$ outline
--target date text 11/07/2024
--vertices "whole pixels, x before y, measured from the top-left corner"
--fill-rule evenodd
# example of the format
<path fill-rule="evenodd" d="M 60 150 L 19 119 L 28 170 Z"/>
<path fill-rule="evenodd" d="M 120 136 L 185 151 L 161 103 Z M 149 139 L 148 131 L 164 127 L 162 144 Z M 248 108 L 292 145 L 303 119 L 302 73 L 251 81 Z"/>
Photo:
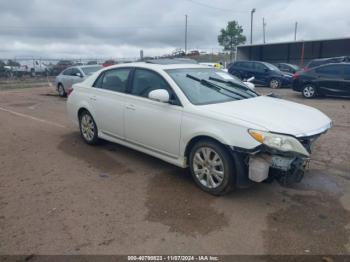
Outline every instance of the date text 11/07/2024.
<path fill-rule="evenodd" d="M 128 256 L 128 261 L 220 261 L 218 256 L 210 256 L 206 255 L 200 256 L 202 255 L 196 256 L 153 256 L 149 255 L 151 256 Z"/>

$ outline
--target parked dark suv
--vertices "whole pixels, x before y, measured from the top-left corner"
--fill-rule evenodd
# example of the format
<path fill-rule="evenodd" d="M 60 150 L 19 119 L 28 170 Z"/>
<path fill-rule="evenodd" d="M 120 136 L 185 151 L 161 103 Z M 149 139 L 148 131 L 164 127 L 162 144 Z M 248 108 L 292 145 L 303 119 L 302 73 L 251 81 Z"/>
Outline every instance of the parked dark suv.
<path fill-rule="evenodd" d="M 269 63 L 256 61 L 237 61 L 230 66 L 228 70 L 229 73 L 238 77 L 241 79 L 248 79 L 252 77 L 256 77 L 253 82 L 260 85 L 269 86 L 272 88 L 279 88 L 283 86 L 290 86 L 292 81 L 292 74 L 282 72 L 275 66 Z"/>
<path fill-rule="evenodd" d="M 293 90 L 295 91 L 302 92 L 302 95 L 306 98 L 312 98 L 318 95 L 343 96 L 350 96 L 350 63 L 338 63 L 334 64 L 329 64 L 321 66 L 311 69 L 307 71 L 302 71 L 294 74 L 293 79 Z"/>
<path fill-rule="evenodd" d="M 304 68 L 304 71 L 306 71 L 313 68 L 323 65 L 333 63 L 350 62 L 350 57 L 348 56 L 343 56 L 339 57 L 335 57 L 318 59 L 314 59 L 309 62 Z"/>

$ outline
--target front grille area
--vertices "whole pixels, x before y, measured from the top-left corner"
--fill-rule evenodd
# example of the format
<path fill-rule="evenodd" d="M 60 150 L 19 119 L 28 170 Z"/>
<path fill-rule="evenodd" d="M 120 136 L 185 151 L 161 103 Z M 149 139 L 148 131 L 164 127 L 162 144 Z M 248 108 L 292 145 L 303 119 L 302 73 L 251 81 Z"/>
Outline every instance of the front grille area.
<path fill-rule="evenodd" d="M 304 137 L 298 138 L 298 140 L 305 148 L 310 154 L 312 150 L 312 145 L 317 139 L 320 135 L 319 134 L 317 135 L 306 137 Z"/>

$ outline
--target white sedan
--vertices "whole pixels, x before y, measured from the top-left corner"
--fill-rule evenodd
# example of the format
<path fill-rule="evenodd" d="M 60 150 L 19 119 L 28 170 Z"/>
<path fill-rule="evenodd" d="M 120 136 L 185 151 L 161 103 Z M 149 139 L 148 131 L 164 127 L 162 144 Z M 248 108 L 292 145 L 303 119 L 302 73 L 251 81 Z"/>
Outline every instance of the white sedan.
<path fill-rule="evenodd" d="M 267 96 L 261 96 L 230 75 L 220 70 L 196 64 L 158 63 L 154 61 L 150 63 L 132 63 L 113 66 L 100 70 L 81 83 L 75 84 L 68 92 L 67 108 L 70 118 L 79 126 L 82 138 L 89 144 L 96 144 L 100 138 L 127 146 L 183 168 L 189 167 L 195 182 L 203 190 L 215 195 L 221 195 L 236 187 L 245 187 L 255 182 L 261 182 L 272 177 L 284 184 L 302 180 L 306 164 L 310 157 L 312 142 L 331 127 L 332 122 L 326 115 L 311 107 Z"/>

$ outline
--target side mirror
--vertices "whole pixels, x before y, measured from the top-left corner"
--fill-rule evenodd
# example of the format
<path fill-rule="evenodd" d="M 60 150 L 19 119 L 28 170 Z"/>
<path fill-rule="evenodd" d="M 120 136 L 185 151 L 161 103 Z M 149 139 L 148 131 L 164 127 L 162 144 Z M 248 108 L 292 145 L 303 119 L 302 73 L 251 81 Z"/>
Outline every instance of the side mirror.
<path fill-rule="evenodd" d="M 264 72 L 269 72 L 269 70 L 270 69 L 266 68 L 265 67 Z"/>
<path fill-rule="evenodd" d="M 78 73 L 75 73 L 75 76 L 79 77 L 83 77 L 81 73 L 80 72 L 76 72 Z"/>
<path fill-rule="evenodd" d="M 149 99 L 157 101 L 164 103 L 169 103 L 170 97 L 169 92 L 167 90 L 163 89 L 157 89 L 152 91 L 151 91 L 148 96 Z"/>

